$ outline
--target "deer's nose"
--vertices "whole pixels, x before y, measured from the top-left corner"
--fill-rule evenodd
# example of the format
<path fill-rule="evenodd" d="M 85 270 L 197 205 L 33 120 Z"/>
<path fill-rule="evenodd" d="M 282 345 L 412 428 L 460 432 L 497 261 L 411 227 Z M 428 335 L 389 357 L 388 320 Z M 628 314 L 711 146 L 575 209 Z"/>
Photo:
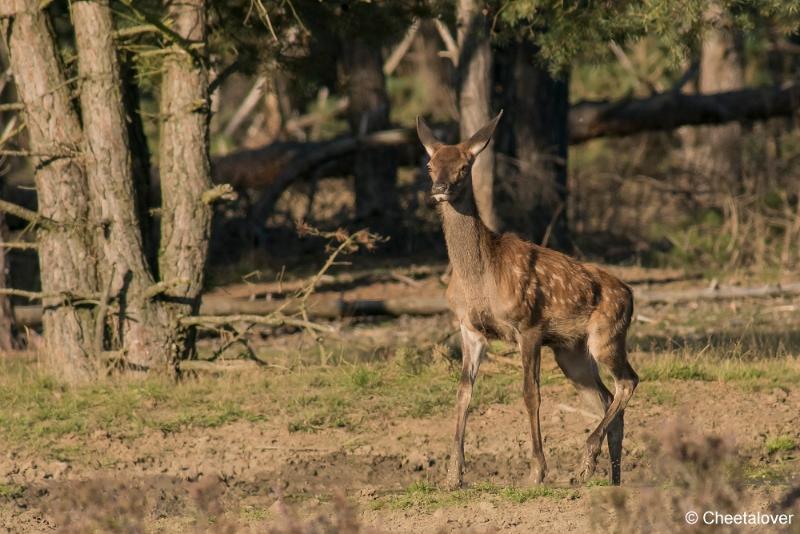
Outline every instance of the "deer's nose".
<path fill-rule="evenodd" d="M 450 186 L 448 183 L 434 183 L 432 187 L 431 193 L 435 195 L 438 194 L 446 194 L 449 192 Z"/>

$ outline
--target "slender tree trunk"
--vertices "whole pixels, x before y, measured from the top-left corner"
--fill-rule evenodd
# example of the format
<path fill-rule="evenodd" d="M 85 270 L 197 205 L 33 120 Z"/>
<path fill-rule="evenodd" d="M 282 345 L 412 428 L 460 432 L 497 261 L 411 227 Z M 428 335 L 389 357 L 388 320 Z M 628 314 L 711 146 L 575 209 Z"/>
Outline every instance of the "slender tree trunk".
<path fill-rule="evenodd" d="M 702 42 L 697 89 L 700 94 L 707 94 L 740 89 L 744 87 L 744 71 L 741 35 L 731 28 L 730 22 L 722 12 L 719 5 L 714 4 L 705 15 L 715 26 L 705 34 Z M 688 153 L 689 161 L 696 174 L 713 180 L 726 189 L 735 191 L 741 186 L 742 152 L 741 126 L 737 123 L 696 128 L 688 133 L 690 145 Z"/>
<path fill-rule="evenodd" d="M 89 299 L 97 292 L 95 266 L 97 262 L 88 225 L 89 210 L 87 181 L 79 158 L 68 154 L 79 152 L 82 141 L 80 123 L 70 100 L 70 88 L 66 81 L 50 25 L 37 0 L 18 0 L 16 5 L 19 9 L 10 20 L 6 32 L 11 65 L 18 94 L 24 106 L 30 149 L 37 154 L 63 154 L 58 156 L 34 156 L 32 161 L 37 188 L 39 214 L 56 222 L 38 231 L 42 291 L 47 295 L 70 294 Z M 91 378 L 94 366 L 90 355 L 94 345 L 95 319 L 92 307 L 74 305 L 59 297 L 43 298 L 44 358 L 59 378 L 72 382 L 84 381 Z"/>
<path fill-rule="evenodd" d="M 349 107 L 347 117 L 353 135 L 358 136 L 389 128 L 390 104 L 386 88 L 382 57 L 380 47 L 358 36 L 352 36 L 343 43 L 342 76 L 349 100 Z M 354 168 L 356 215 L 357 219 L 370 219 L 388 222 L 398 215 L 397 195 L 393 193 L 396 188 L 397 163 L 394 148 L 371 148 L 357 152 Z"/>
<path fill-rule="evenodd" d="M 507 166 L 502 189 L 506 198 L 502 209 L 504 225 L 538 243 L 546 239 L 549 246 L 562 249 L 571 249 L 566 213 L 568 194 L 567 177 L 568 123 L 568 80 L 554 78 L 543 64 L 539 64 L 537 47 L 529 41 L 513 43 L 503 50 L 506 71 L 511 77 L 505 76 L 509 114 L 504 145 L 514 164 Z"/>
<path fill-rule="evenodd" d="M 494 116 L 491 109 L 492 53 L 488 29 L 488 21 L 481 10 L 481 3 L 476 0 L 459 0 L 457 13 L 459 54 L 458 65 L 458 99 L 460 118 L 460 131 L 462 139 L 467 139 L 490 120 Z M 497 215 L 494 202 L 494 142 L 492 141 L 476 160 L 472 169 L 474 194 L 481 219 L 492 230 L 496 231 L 500 229 L 500 221 Z"/>
<path fill-rule="evenodd" d="M 85 161 L 91 201 L 93 223 L 97 229 L 95 237 L 104 265 L 101 287 L 110 287 L 109 295 L 116 296 L 120 309 L 119 319 L 112 330 L 119 343 L 108 348 L 121 348 L 126 365 L 131 370 L 168 370 L 174 367 L 170 343 L 170 332 L 174 326 L 147 292 L 155 283 L 147 265 L 134 186 L 133 169 L 125 110 L 123 101 L 120 68 L 113 40 L 113 27 L 110 7 L 107 0 L 81 0 L 72 3 L 72 15 L 75 31 L 79 71 L 82 81 L 80 97 L 86 147 Z"/>
<path fill-rule="evenodd" d="M 159 257 L 159 269 L 163 280 L 179 280 L 183 282 L 167 291 L 171 316 L 186 316 L 196 313 L 203 284 L 204 270 L 208 253 L 212 213 L 211 207 L 202 201 L 202 193 L 211 188 L 208 127 L 209 115 L 208 75 L 205 50 L 194 57 L 176 48 L 165 61 L 161 88 L 160 109 L 161 121 L 159 157 L 162 199 L 161 239 Z M 180 3 L 167 3 L 173 30 L 188 42 L 206 43 L 206 11 L 205 0 L 185 0 Z M 179 332 L 181 342 L 176 357 L 185 358 L 193 348 L 193 331 Z"/>

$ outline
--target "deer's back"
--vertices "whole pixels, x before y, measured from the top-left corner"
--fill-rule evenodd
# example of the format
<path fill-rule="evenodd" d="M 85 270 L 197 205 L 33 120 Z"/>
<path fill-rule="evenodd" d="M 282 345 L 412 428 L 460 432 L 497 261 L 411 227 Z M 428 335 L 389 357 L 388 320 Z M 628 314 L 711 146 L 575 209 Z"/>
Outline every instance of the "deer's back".
<path fill-rule="evenodd" d="M 512 233 L 497 236 L 489 253 L 490 267 L 484 274 L 480 287 L 467 287 L 454 271 L 448 290 L 448 298 L 451 308 L 460 320 L 467 322 L 487 336 L 513 340 L 515 332 L 530 327 L 541 326 L 546 344 L 568 344 L 587 335 L 591 323 L 606 323 L 615 328 L 627 328 L 632 310 L 632 294 L 628 286 L 617 278 L 594 265 L 581 263 L 561 253 L 524 241 Z"/>

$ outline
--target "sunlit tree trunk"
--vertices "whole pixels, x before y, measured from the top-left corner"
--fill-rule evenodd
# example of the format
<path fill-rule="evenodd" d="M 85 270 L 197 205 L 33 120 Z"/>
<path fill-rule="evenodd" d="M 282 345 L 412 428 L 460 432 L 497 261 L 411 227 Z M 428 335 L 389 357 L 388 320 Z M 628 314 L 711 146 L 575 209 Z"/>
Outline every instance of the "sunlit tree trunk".
<path fill-rule="evenodd" d="M 94 363 L 91 357 L 94 340 L 95 324 L 94 309 L 89 305 L 73 305 L 71 301 L 58 296 L 64 294 L 90 299 L 97 293 L 96 266 L 98 260 L 92 244 L 93 233 L 89 229 L 88 183 L 78 155 L 82 142 L 80 123 L 71 102 L 70 87 L 66 81 L 50 25 L 37 0 L 18 0 L 4 33 L 7 39 L 11 66 L 19 97 L 23 105 L 30 148 L 33 153 L 32 162 L 37 189 L 39 214 L 55 222 L 40 229 L 37 234 L 42 287 L 45 297 L 42 302 L 44 337 L 43 358 L 60 378 L 72 382 L 84 381 L 93 376 Z"/>
<path fill-rule="evenodd" d="M 101 287 L 110 289 L 107 295 L 116 297 L 119 308 L 118 318 L 110 322 L 112 335 L 105 343 L 103 348 L 119 350 L 126 369 L 137 371 L 167 370 L 174 365 L 170 343 L 174 327 L 150 291 L 155 281 L 147 264 L 134 185 L 133 168 L 122 90 L 120 66 L 113 40 L 113 27 L 110 6 L 105 0 L 94 1 L 77 1 L 72 4 L 72 16 L 75 32 L 79 71 L 82 81 L 80 99 L 86 147 L 85 162 L 91 202 L 91 220 L 95 230 L 95 237 L 103 267 L 99 274 Z"/>
<path fill-rule="evenodd" d="M 161 236 L 159 255 L 159 269 L 162 280 L 181 281 L 167 291 L 171 317 L 191 316 L 197 311 L 204 278 L 204 268 L 207 260 L 212 214 L 211 206 L 204 202 L 201 195 L 211 187 L 209 152 L 209 107 L 207 58 L 204 50 L 198 51 L 194 57 L 174 46 L 173 53 L 165 60 L 161 87 L 160 110 L 161 120 L 159 156 L 162 199 Z M 168 15 L 174 30 L 189 43 L 205 43 L 207 29 L 205 0 L 185 0 L 179 3 L 167 2 Z M 185 332 L 178 328 L 179 343 L 175 357 L 183 359 L 193 350 L 194 330 Z"/>
<path fill-rule="evenodd" d="M 697 87 L 698 93 L 707 94 L 744 88 L 744 67 L 741 35 L 731 28 L 730 20 L 721 12 L 721 8 L 716 4 L 706 13 L 706 17 L 714 26 L 706 32 L 702 41 Z M 741 127 L 737 122 L 725 125 L 701 127 L 690 133 L 692 140 L 689 152 L 689 161 L 697 174 L 711 179 L 727 189 L 735 190 L 741 186 L 742 146 Z"/>
<path fill-rule="evenodd" d="M 458 62 L 458 100 L 460 119 L 460 131 L 462 139 L 466 139 L 473 134 L 493 117 L 491 108 L 492 54 L 487 19 L 481 10 L 483 5 L 476 0 L 459 0 L 457 8 L 459 57 Z M 477 205 L 481 219 L 491 229 L 496 231 L 501 229 L 494 202 L 494 142 L 492 141 L 476 160 L 472 170 L 474 191 Z"/>

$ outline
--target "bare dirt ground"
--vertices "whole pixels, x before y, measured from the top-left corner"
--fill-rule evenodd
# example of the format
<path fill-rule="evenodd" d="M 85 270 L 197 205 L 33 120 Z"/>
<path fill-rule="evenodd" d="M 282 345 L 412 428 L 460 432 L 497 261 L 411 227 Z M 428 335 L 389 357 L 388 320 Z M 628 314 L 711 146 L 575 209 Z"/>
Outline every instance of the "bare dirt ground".
<path fill-rule="evenodd" d="M 31 361 L 4 359 L 0 420 L 0 524 L 7 532 L 88 531 L 164 532 L 365 531 L 581 532 L 612 529 L 616 531 L 673 531 L 688 528 L 682 517 L 690 508 L 749 512 L 787 510 L 800 514 L 800 502 L 786 496 L 800 485 L 798 470 L 800 431 L 799 299 L 773 299 L 644 309 L 631 334 L 632 358 L 643 379 L 626 413 L 626 434 L 622 489 L 607 487 L 608 459 L 604 450 L 596 477 L 588 484 L 574 483 L 584 440 L 595 424 L 556 367 L 549 351 L 545 353 L 542 422 L 549 473 L 544 487 L 526 487 L 531 438 L 520 390 L 519 363 L 508 347 L 494 345 L 481 372 L 468 428 L 466 488 L 452 493 L 441 489 L 453 425 L 450 410 L 455 392 L 454 370 L 441 344 L 453 326 L 447 316 L 351 322 L 324 342 L 298 333 L 268 339 L 258 351 L 270 365 L 243 373 L 189 378 L 181 385 L 110 383 L 73 392 L 40 375 Z M 439 290 L 434 278 L 417 285 L 396 281 L 351 289 L 360 298 L 383 298 L 403 292 Z M 658 278 L 666 273 L 637 273 Z"/>

